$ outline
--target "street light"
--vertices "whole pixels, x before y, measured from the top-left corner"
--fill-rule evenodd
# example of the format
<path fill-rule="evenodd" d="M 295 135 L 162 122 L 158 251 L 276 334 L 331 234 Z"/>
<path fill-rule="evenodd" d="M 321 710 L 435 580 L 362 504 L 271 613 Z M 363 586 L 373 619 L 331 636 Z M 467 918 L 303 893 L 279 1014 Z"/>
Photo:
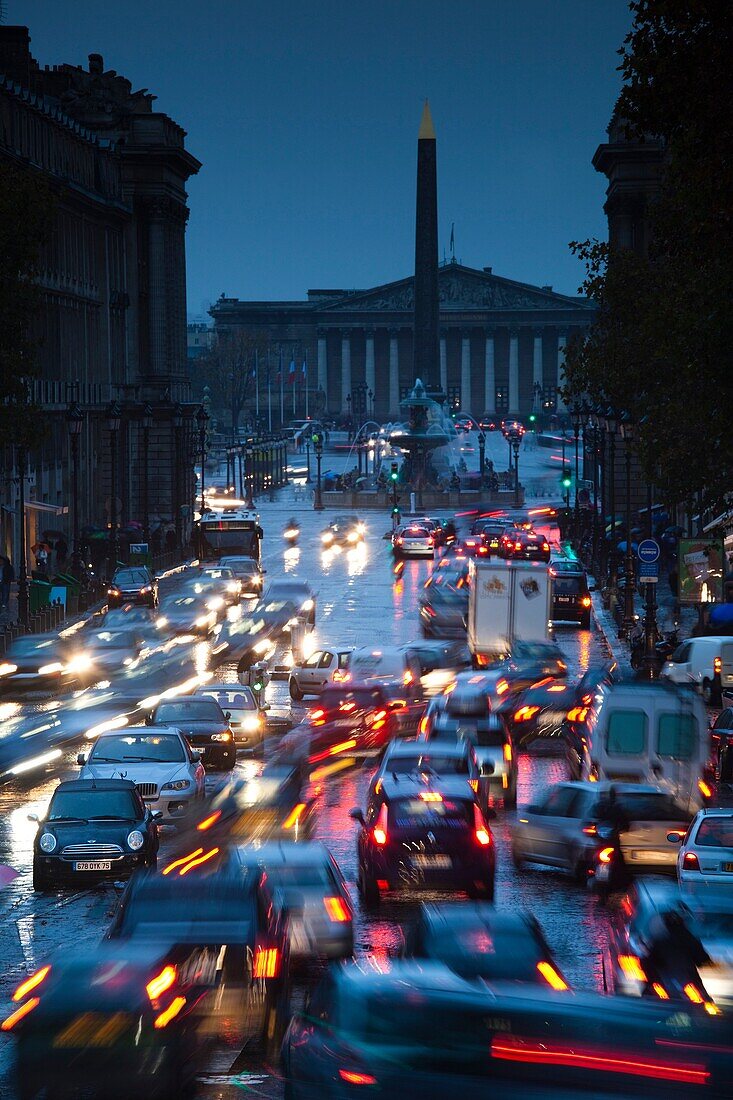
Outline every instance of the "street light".
<path fill-rule="evenodd" d="M 146 403 L 143 407 L 141 416 L 142 438 L 142 490 L 142 515 L 144 540 L 148 542 L 149 528 L 149 509 L 148 466 L 149 442 L 149 433 L 153 426 L 153 413 L 150 405 Z"/>
<path fill-rule="evenodd" d="M 255 452 L 252 447 L 247 447 L 244 452 L 245 456 L 245 483 L 246 505 L 248 509 L 253 509 L 255 505 L 254 498 L 255 456 Z"/>
<path fill-rule="evenodd" d="M 574 516 L 575 538 L 578 539 L 579 515 L 579 436 L 581 424 L 582 412 L 582 406 L 576 401 L 573 405 L 571 411 L 574 441 L 575 478 L 574 501 Z"/>
<path fill-rule="evenodd" d="M 618 565 L 616 545 L 616 512 L 615 489 L 615 450 L 616 434 L 618 426 L 618 417 L 614 409 L 609 406 L 605 415 L 605 422 L 609 440 L 608 467 L 608 497 L 611 525 L 611 538 L 609 552 L 609 575 L 608 579 L 609 597 L 609 608 L 614 612 L 618 595 Z"/>
<path fill-rule="evenodd" d="M 306 434 L 306 439 L 305 443 L 306 451 L 306 484 L 312 483 L 310 458 L 311 442 L 311 436 Z"/>
<path fill-rule="evenodd" d="M 79 446 L 79 438 L 83 428 L 84 415 L 77 402 L 69 406 L 66 415 L 67 427 L 71 449 L 72 467 L 72 554 L 71 565 L 74 575 L 79 576 L 81 569 L 79 518 L 79 472 L 78 468 Z"/>
<path fill-rule="evenodd" d="M 117 402 L 113 402 L 107 409 L 106 418 L 106 425 L 110 435 L 110 471 L 111 475 L 110 512 L 109 561 L 109 580 L 111 580 L 117 567 L 118 548 L 117 483 L 117 439 L 121 424 L 121 410 Z"/>
<path fill-rule="evenodd" d="M 182 552 L 182 528 L 180 483 L 181 479 L 180 465 L 181 449 L 180 437 L 184 422 L 183 407 L 178 403 L 174 406 L 171 420 L 174 433 L 174 476 L 173 480 L 174 492 L 174 520 L 176 540 L 176 549 L 180 556 Z"/>
<path fill-rule="evenodd" d="M 316 487 L 314 501 L 314 510 L 323 510 L 322 494 L 321 487 L 321 466 L 323 446 L 323 437 L 321 432 L 313 433 L 312 440 L 316 457 L 317 469 L 317 474 Z"/>
<path fill-rule="evenodd" d="M 210 419 L 205 407 L 200 405 L 195 415 L 199 436 L 199 449 L 201 461 L 201 500 L 198 545 L 198 555 L 200 560 L 203 554 L 203 543 L 202 522 L 205 509 L 205 467 L 207 427 Z"/>
<path fill-rule="evenodd" d="M 514 503 L 516 508 L 520 508 L 519 491 L 519 476 L 518 469 L 519 453 L 521 442 L 521 435 L 517 432 L 512 432 L 510 439 L 510 444 L 513 449 L 514 455 L 515 489 L 515 499 Z"/>
<path fill-rule="evenodd" d="M 625 469 L 626 476 L 625 483 L 625 532 L 626 536 L 625 561 L 624 614 L 622 629 L 624 636 L 628 639 L 635 622 L 634 615 L 634 560 L 631 542 L 631 449 L 634 439 L 634 429 L 629 414 L 624 414 L 619 426 L 620 433 L 624 443 Z"/>

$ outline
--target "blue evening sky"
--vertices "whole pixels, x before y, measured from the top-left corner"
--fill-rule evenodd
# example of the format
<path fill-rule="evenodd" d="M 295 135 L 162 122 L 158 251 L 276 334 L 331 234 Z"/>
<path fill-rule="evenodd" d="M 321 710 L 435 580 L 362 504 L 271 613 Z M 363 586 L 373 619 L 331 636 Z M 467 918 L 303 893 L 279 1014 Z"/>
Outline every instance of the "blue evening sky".
<path fill-rule="evenodd" d="M 105 64 L 158 95 L 157 105 L 186 129 L 188 147 L 204 164 L 191 183 L 187 259 L 190 315 L 200 315 L 221 292 L 246 299 L 301 299 L 309 287 L 367 287 L 410 275 L 414 260 L 414 181 L 417 132 L 424 98 L 429 97 L 438 139 L 440 252 L 447 251 L 453 222 L 457 258 L 471 267 L 491 266 L 499 274 L 575 294 L 584 273 L 567 248 L 569 240 L 605 235 L 603 205 L 606 180 L 591 168 L 592 153 L 602 140 L 619 87 L 617 51 L 631 23 L 625 0 L 191 0 L 6 0 L 6 22 L 28 24 L 38 62 L 86 64 L 89 52 L 103 53 Z"/>

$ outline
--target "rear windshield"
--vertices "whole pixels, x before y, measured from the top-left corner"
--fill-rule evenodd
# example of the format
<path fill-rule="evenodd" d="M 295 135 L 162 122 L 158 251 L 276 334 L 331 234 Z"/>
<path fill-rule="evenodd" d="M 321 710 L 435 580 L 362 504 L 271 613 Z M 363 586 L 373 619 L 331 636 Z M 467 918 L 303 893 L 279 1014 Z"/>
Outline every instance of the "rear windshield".
<path fill-rule="evenodd" d="M 387 1047 L 403 1046 L 422 1047 L 429 1051 L 430 1065 L 435 1067 L 443 1057 L 450 1064 L 455 1060 L 458 1051 L 469 1049 L 487 1050 L 487 1038 L 486 1011 L 463 1009 L 454 1004 L 435 1003 L 422 994 L 410 990 L 403 992 L 401 996 L 372 994 L 362 1005 L 359 1014 L 363 1022 L 362 1034 L 365 1040 Z M 436 1017 L 440 1020 L 440 1049 L 436 1049 Z"/>
<path fill-rule="evenodd" d="M 137 819 L 140 815 L 139 803 L 131 789 L 119 790 L 107 790 L 100 789 L 83 791 L 60 791 L 53 797 L 47 821 L 57 821 L 67 819 L 87 819 L 100 817 L 117 818 L 128 820 Z"/>
<path fill-rule="evenodd" d="M 373 653 L 352 655 L 350 667 L 352 676 L 355 680 L 373 677 L 401 677 L 405 669 L 404 657 L 400 654 L 392 654 Z"/>
<path fill-rule="evenodd" d="M 179 721 L 217 721 L 221 722 L 222 718 L 221 708 L 213 700 L 191 699 L 184 702 L 163 703 L 159 706 L 155 715 L 155 720 L 160 723 L 169 723 L 174 724 Z"/>
<path fill-rule="evenodd" d="M 557 576 L 553 582 L 553 590 L 556 595 L 574 595 L 584 593 L 587 589 L 587 585 L 584 578 L 579 576 Z"/>
<path fill-rule="evenodd" d="M 466 800 L 447 799 L 439 801 L 426 801 L 418 797 L 395 800 L 390 806 L 389 819 L 394 828 L 407 828 L 416 827 L 428 829 L 442 828 L 447 829 L 461 829 L 472 825 L 474 818 L 472 801 Z"/>
<path fill-rule="evenodd" d="M 270 885 L 277 887 L 294 888 L 333 887 L 333 877 L 327 864 L 312 864 L 304 866 L 276 866 L 268 865 L 267 874 Z"/>
<path fill-rule="evenodd" d="M 435 738 L 453 735 L 457 739 L 469 740 L 479 747 L 501 747 L 507 739 L 503 728 L 477 721 L 468 717 L 462 717 L 458 718 L 441 714 L 437 717 L 430 735 Z"/>
<path fill-rule="evenodd" d="M 647 792 L 631 793 L 620 792 L 617 796 L 617 801 L 631 821 L 689 821 L 689 815 L 670 797 L 662 793 Z"/>
<path fill-rule="evenodd" d="M 614 710 L 609 717 L 608 728 L 606 740 L 606 750 L 609 755 L 641 755 L 646 751 L 647 741 L 647 717 L 644 711 L 620 710 Z"/>
<path fill-rule="evenodd" d="M 541 950 L 526 933 L 519 930 L 505 929 L 495 930 L 479 926 L 451 929 L 449 936 L 429 936 L 427 942 L 427 953 L 430 957 L 439 959 L 461 974 L 491 978 L 524 981 L 532 981 L 537 978 L 536 963 L 542 956 Z"/>
<path fill-rule="evenodd" d="M 95 764 L 105 763 L 166 762 L 184 763 L 186 759 L 184 748 L 180 738 L 171 734 L 151 734 L 139 735 L 122 734 L 105 736 L 97 742 L 90 757 L 90 763 Z"/>
<path fill-rule="evenodd" d="M 733 847 L 733 817 L 713 816 L 707 816 L 701 821 L 694 843 L 697 845 L 707 847 Z"/>
<path fill-rule="evenodd" d="M 400 775 L 424 772 L 440 775 L 467 775 L 469 770 L 466 756 L 441 754 L 440 752 L 430 752 L 419 756 L 401 757 L 390 757 L 385 766 L 386 773 Z"/>
<path fill-rule="evenodd" d="M 658 723 L 658 730 L 657 751 L 659 756 L 685 760 L 691 759 L 695 753 L 697 745 L 697 724 L 693 716 L 689 714 L 672 713 L 660 715 Z"/>
<path fill-rule="evenodd" d="M 146 889 L 131 900 L 125 911 L 121 928 L 129 933 L 141 925 L 156 925 L 164 936 L 166 927 L 200 922 L 229 920 L 243 923 L 255 919 L 253 896 L 240 886 L 228 884 L 222 888 L 211 875 L 197 880 L 192 877 L 184 883 L 177 877 L 172 884 L 178 888 L 171 891 L 167 880 Z"/>
<path fill-rule="evenodd" d="M 321 696 L 320 709 L 329 710 L 335 710 L 343 703 L 354 702 L 358 708 L 365 709 L 373 707 L 379 707 L 382 701 L 382 694 L 376 689 L 365 688 L 361 689 L 357 688 L 348 692 L 340 691 L 324 691 Z M 351 670 L 353 674 L 353 664 Z"/>

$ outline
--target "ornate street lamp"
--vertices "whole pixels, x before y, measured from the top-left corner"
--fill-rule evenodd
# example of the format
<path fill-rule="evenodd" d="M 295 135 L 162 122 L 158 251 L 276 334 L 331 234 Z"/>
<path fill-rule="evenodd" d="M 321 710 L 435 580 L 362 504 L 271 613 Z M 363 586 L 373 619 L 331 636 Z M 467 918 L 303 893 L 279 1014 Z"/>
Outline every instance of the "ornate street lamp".
<path fill-rule="evenodd" d="M 118 549 L 117 479 L 117 440 L 121 425 L 121 410 L 117 402 L 113 402 L 107 409 L 106 418 L 106 425 L 110 435 L 110 475 L 111 486 L 109 515 L 110 513 L 109 556 L 109 578 L 110 582 L 117 567 Z"/>
<path fill-rule="evenodd" d="M 631 542 L 631 448 L 634 441 L 634 428 L 629 414 L 624 414 L 619 426 L 620 433 L 624 443 L 625 471 L 625 572 L 623 634 L 628 639 L 635 623 L 634 612 L 634 557 Z"/>
<path fill-rule="evenodd" d="M 482 487 L 484 483 L 485 451 L 486 437 L 484 431 L 479 431 L 477 438 L 479 447 L 479 462 L 480 486 Z"/>
<path fill-rule="evenodd" d="M 80 575 L 82 563 L 80 551 L 79 504 L 79 439 L 84 425 L 84 415 L 77 402 L 69 406 L 66 415 L 66 420 L 71 450 L 72 470 L 72 555 L 71 563 L 72 572 L 76 577 Z"/>
<path fill-rule="evenodd" d="M 517 432 L 512 432 L 510 440 L 510 444 L 513 449 L 514 457 L 515 489 L 515 499 L 514 503 L 516 508 L 520 508 L 519 491 L 519 474 L 518 469 L 519 453 L 521 442 L 521 435 Z"/>
<path fill-rule="evenodd" d="M 313 434 L 313 441 L 317 467 L 316 489 L 314 499 L 314 510 L 323 510 L 321 476 L 321 466 L 323 447 L 323 437 L 321 431 Z"/>
<path fill-rule="evenodd" d="M 205 406 L 200 405 L 195 415 L 199 438 L 199 449 L 201 464 L 201 498 L 198 545 L 198 555 L 200 560 L 203 554 L 203 536 L 201 523 L 205 509 L 205 469 L 207 430 L 210 418 Z"/>

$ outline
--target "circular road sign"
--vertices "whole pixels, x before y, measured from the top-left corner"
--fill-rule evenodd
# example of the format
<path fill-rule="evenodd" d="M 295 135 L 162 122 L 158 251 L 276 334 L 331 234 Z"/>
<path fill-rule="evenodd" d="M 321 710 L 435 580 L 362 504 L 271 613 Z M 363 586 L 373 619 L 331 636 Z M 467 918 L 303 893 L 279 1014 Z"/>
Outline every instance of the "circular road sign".
<path fill-rule="evenodd" d="M 643 562 L 651 564 L 657 562 L 660 556 L 660 548 L 656 540 L 650 539 L 644 539 L 639 543 L 637 552 L 639 559 Z"/>

